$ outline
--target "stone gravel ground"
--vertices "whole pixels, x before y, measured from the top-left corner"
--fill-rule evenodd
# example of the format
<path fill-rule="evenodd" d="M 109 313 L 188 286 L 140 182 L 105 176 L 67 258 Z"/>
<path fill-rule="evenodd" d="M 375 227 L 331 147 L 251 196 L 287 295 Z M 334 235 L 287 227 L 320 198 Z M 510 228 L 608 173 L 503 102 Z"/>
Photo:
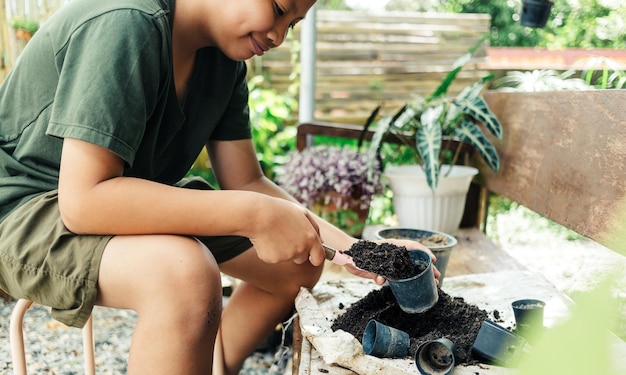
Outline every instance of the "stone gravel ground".
<path fill-rule="evenodd" d="M 24 320 L 24 338 L 27 356 L 27 363 L 29 374 L 73 375 L 84 374 L 82 343 L 82 333 L 79 329 L 71 328 L 57 322 L 50 317 L 49 308 L 35 305 L 26 314 Z M 130 346 L 132 331 L 137 320 L 137 315 L 133 311 L 111 309 L 96 307 L 93 313 L 94 329 L 96 372 L 100 375 L 113 375 L 126 374 L 126 361 Z M 292 355 L 291 345 L 281 346 L 281 332 L 278 331 L 273 339 L 248 358 L 241 373 L 247 375 L 263 374 L 268 375 L 281 375 L 290 369 L 290 359 Z M 8 302 L 0 298 L 0 375 L 13 374 L 9 348 L 9 319 L 13 306 L 13 302 Z"/>
<path fill-rule="evenodd" d="M 558 229 L 544 220 L 521 209 L 514 209 L 507 213 L 498 215 L 497 220 L 490 224 L 489 234 L 510 254 L 528 267 L 541 273 L 559 290 L 576 300 L 576 296 L 592 289 L 597 285 L 601 276 L 611 274 L 614 278 L 614 296 L 623 312 L 621 316 L 626 318 L 626 257 L 585 239 L 569 240 L 570 232 Z M 36 306 L 25 317 L 25 339 L 27 347 L 29 372 L 33 374 L 44 374 L 67 375 L 83 374 L 82 339 L 80 330 L 63 326 L 51 319 L 47 308 Z M 96 365 L 98 375 L 126 374 L 126 360 L 136 316 L 133 312 L 100 308 L 94 310 L 94 334 L 96 345 Z M 280 346 L 280 336 L 278 344 L 273 344 L 256 353 L 247 360 L 241 375 L 263 374 L 276 375 L 290 374 L 291 346 Z M 0 375 L 12 374 L 8 339 L 9 319 L 13 303 L 0 299 Z M 617 320 L 614 331 L 622 338 L 626 338 L 626 321 Z"/>

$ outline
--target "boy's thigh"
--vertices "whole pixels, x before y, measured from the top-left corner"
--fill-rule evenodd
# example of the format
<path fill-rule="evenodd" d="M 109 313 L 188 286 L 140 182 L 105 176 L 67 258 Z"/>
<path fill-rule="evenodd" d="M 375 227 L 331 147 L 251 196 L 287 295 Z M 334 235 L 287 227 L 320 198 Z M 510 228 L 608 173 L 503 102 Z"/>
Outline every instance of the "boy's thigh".
<path fill-rule="evenodd" d="M 162 234 L 154 235 L 133 235 L 117 236 L 111 239 L 106 247 L 102 258 L 98 284 L 99 295 L 96 303 L 111 307 L 137 310 L 141 306 L 152 304 L 163 304 L 163 300 L 168 300 L 201 294 L 221 294 L 221 281 L 219 268 L 213 256 L 203 244 L 193 237 Z"/>

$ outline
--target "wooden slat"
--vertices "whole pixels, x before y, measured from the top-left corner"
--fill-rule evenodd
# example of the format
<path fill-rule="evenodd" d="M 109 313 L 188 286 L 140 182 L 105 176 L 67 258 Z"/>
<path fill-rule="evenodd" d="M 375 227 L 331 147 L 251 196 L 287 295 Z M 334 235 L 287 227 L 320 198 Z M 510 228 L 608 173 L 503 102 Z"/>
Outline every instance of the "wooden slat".
<path fill-rule="evenodd" d="M 528 93 L 513 93 L 487 92 L 485 97 L 489 105 L 501 121 L 504 129 L 503 141 L 495 143 L 501 158 L 501 171 L 497 174 L 488 169 L 481 160 L 475 160 L 484 183 L 489 190 L 513 200 L 579 233 L 607 246 L 609 242 L 602 236 L 617 223 L 618 208 L 626 199 L 626 90 L 599 90 Z"/>
<path fill-rule="evenodd" d="M 373 108 L 382 101 L 396 104 L 407 101 L 413 93 L 425 96 L 431 93 L 452 68 L 453 63 L 483 36 L 489 32 L 491 16 L 484 14 L 439 14 L 408 12 L 395 12 L 373 13 L 364 12 L 317 10 L 316 75 L 316 120 L 363 123 Z M 288 77 L 293 73 L 293 66 L 289 63 L 293 44 L 288 40 L 280 47 L 264 56 L 251 59 L 251 72 L 265 75 L 272 86 L 280 91 L 292 83 Z M 451 87 L 451 93 L 487 74 L 483 67 L 487 49 L 481 48 L 474 54 L 474 60 L 466 64 L 456 86 Z M 294 40 L 299 40 L 299 29 L 295 28 Z M 366 109 L 372 101 L 376 104 Z"/>
<path fill-rule="evenodd" d="M 482 232 L 477 228 L 463 228 L 458 230 L 456 237 L 458 241 L 458 245 L 452 250 L 446 270 L 446 277 L 469 274 L 496 272 L 506 270 L 522 270 L 527 269 L 521 263 L 504 251 L 493 242 Z"/>

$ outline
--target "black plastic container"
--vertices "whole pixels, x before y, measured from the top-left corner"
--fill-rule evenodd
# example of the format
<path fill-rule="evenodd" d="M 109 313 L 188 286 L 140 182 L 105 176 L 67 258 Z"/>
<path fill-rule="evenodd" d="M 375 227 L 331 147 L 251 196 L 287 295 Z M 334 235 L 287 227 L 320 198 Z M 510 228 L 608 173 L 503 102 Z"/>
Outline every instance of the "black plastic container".
<path fill-rule="evenodd" d="M 362 342 L 364 353 L 381 358 L 401 358 L 407 356 L 410 340 L 408 333 L 398 329 L 386 325 L 375 320 L 370 320 L 367 325 L 362 338 Z"/>
<path fill-rule="evenodd" d="M 523 0 L 522 5 L 520 23 L 521 25 L 536 28 L 542 28 L 546 25 L 550 15 L 553 4 L 552 2 L 544 0 Z"/>
<path fill-rule="evenodd" d="M 420 250 L 410 250 L 409 255 L 417 270 L 420 265 L 426 265 L 425 269 L 413 277 L 405 279 L 396 280 L 388 279 L 389 285 L 394 296 L 400 307 L 404 312 L 412 314 L 421 313 L 427 311 L 437 303 L 438 299 L 438 292 L 435 280 L 432 260 L 430 256 L 427 252 Z"/>
<path fill-rule="evenodd" d="M 472 354 L 483 359 L 486 363 L 499 365 L 507 367 L 513 365 L 517 360 L 521 354 L 526 342 L 524 338 L 516 335 L 504 328 L 489 320 L 484 320 L 482 324 L 476 339 L 472 347 Z"/>
<path fill-rule="evenodd" d="M 531 336 L 536 336 L 543 331 L 544 325 L 544 310 L 545 302 L 537 299 L 522 299 L 514 301 L 511 305 L 513 310 L 516 323 L 516 332 L 527 339 Z"/>
<path fill-rule="evenodd" d="M 415 361 L 418 371 L 423 375 L 449 375 L 453 372 L 455 364 L 455 346 L 453 342 L 446 338 L 440 338 L 440 339 L 428 341 L 420 345 L 417 350 L 415 356 Z"/>

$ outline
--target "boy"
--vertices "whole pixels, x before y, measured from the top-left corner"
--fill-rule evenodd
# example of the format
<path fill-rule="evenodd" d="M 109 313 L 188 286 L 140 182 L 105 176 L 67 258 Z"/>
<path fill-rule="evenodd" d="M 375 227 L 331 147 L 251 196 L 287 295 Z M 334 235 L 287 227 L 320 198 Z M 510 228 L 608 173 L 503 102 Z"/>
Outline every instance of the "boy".
<path fill-rule="evenodd" d="M 321 274 L 324 257 L 321 241 L 343 250 L 357 241 L 310 213 L 262 175 L 250 138 L 244 61 L 281 44 L 288 30 L 304 17 L 314 0 L 77 0 L 73 0 L 46 22 L 29 43 L 0 89 L 0 288 L 17 298 L 27 298 L 51 307 L 55 318 L 68 325 L 83 327 L 94 305 L 136 310 L 138 317 L 127 368 L 130 374 L 176 374 L 237 373 L 247 356 L 293 308 L 293 301 L 301 286 L 313 287 Z M 181 180 L 205 145 L 221 190 L 213 190 L 200 180 Z M 220 271 L 242 280 L 222 312 Z M 352 269 L 354 274 L 384 282 L 379 276 Z M 409 248 L 421 247 L 416 243 L 404 241 Z"/>

